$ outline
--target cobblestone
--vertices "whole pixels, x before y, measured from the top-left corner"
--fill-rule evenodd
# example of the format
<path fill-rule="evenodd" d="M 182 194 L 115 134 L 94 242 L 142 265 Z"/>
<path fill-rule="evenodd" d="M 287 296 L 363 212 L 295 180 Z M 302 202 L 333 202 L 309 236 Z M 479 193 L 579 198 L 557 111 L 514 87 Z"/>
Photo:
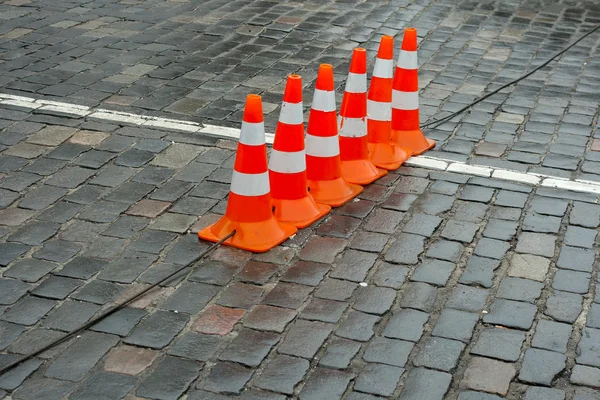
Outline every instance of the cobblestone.
<path fill-rule="evenodd" d="M 401 368 L 380 364 L 367 364 L 357 377 L 354 388 L 359 391 L 379 395 L 388 396 L 392 394 L 404 370 Z"/>
<path fill-rule="evenodd" d="M 546 303 L 546 309 L 545 314 L 553 318 L 558 321 L 572 323 L 577 319 L 582 309 L 582 297 L 579 295 L 565 292 L 555 291 L 553 295 L 549 297 Z"/>
<path fill-rule="evenodd" d="M 308 286 L 284 283 L 279 283 L 276 287 L 271 290 L 264 298 L 262 302 L 264 304 L 286 308 L 297 309 L 303 304 L 313 290 L 313 288 Z"/>
<path fill-rule="evenodd" d="M 121 2 L 55 3 L 15 0 L 3 4 L 0 22 L 0 93 L 86 105 L 95 116 L 68 115 L 51 103 L 32 111 L 3 99 L 0 108 L 0 343 L 4 362 L 43 345 L 170 272 L 190 262 L 209 246 L 195 234 L 225 212 L 237 142 L 203 134 L 218 131 L 211 124 L 239 127 L 245 95 L 254 90 L 262 96 L 266 130 L 274 133 L 286 74 L 299 73 L 304 79 L 305 96 L 315 82 L 317 65 L 330 62 L 335 67 L 337 95 L 344 84 L 349 51 L 356 46 L 367 47 L 370 66 L 381 34 L 399 37 L 406 25 L 419 29 L 420 114 L 423 123 L 460 108 L 559 51 L 597 18 L 598 6 L 589 0 L 555 1 L 550 8 L 527 0 L 478 4 L 442 0 L 415 2 L 240 2 Z M 269 399 L 374 398 L 488 400 L 508 398 L 596 400 L 598 300 L 594 245 L 600 218 L 597 196 L 497 179 L 431 170 L 404 166 L 367 187 L 362 195 L 267 254 L 255 255 L 223 247 L 204 260 L 83 333 L 0 378 L 0 398 L 109 398 Z M 430 156 L 521 172 L 598 181 L 597 128 L 597 48 L 594 35 L 537 74 L 481 102 L 448 123 L 425 131 L 438 142 Z M 118 110 L 124 122 L 96 119 L 98 109 Z M 185 132 L 201 125 L 173 125 L 158 117 L 179 118 L 203 124 L 202 132 Z M 103 338 L 81 350 L 89 335 Z"/>
<path fill-rule="evenodd" d="M 481 332 L 478 340 L 475 345 L 471 350 L 472 355 L 473 354 L 494 358 L 506 361 L 517 361 L 521 352 L 521 347 L 525 339 L 525 334 L 521 332 L 513 330 L 509 330 L 501 328 L 487 328 Z"/>
<path fill-rule="evenodd" d="M 579 365 L 575 365 L 572 372 L 570 381 L 575 384 L 583 385 L 592 387 L 597 386 L 597 383 L 600 379 L 600 369 L 584 366 Z"/>
<path fill-rule="evenodd" d="M 363 358 L 365 361 L 370 362 L 404 367 L 408 359 L 408 357 L 413 347 L 413 344 L 409 342 L 398 340 L 382 338 L 375 338 L 366 349 Z"/>
<path fill-rule="evenodd" d="M 529 387 L 525 393 L 525 400 L 540 400 L 544 399 L 553 400 L 565 400 L 565 393 L 560 390 L 541 387 Z"/>
<path fill-rule="evenodd" d="M 548 257 L 552 257 L 554 254 L 555 241 L 556 239 L 553 235 L 525 232 L 520 237 L 516 249 L 517 252 Z"/>
<path fill-rule="evenodd" d="M 346 246 L 346 241 L 342 239 L 332 238 L 325 238 L 316 236 L 311 238 L 304 248 L 300 252 L 299 256 L 301 260 L 330 264 L 334 263 L 335 256 L 343 250 Z M 365 257 L 371 257 L 371 256 L 365 254 Z"/>
<path fill-rule="evenodd" d="M 442 221 L 440 217 L 424 214 L 414 214 L 412 218 L 406 223 L 403 229 L 404 232 L 430 237 L 432 236 L 434 232 Z"/>
<path fill-rule="evenodd" d="M 590 249 L 584 249 L 567 246 L 563 246 L 561 250 L 559 258 L 557 262 L 557 267 L 572 270 L 588 272 L 591 272 L 594 261 L 594 252 Z"/>
<path fill-rule="evenodd" d="M 135 379 L 124 375 L 105 372 L 97 372 L 88 378 L 70 397 L 74 399 L 99 398 L 104 397 L 117 398 L 125 396 L 135 385 Z"/>
<path fill-rule="evenodd" d="M 492 285 L 494 276 L 494 272 L 500 265 L 499 261 L 488 258 L 475 256 L 471 256 L 464 271 L 459 280 L 462 284 L 477 284 L 489 289 Z"/>
<path fill-rule="evenodd" d="M 456 366 L 464 348 L 464 344 L 458 341 L 431 337 L 425 344 L 418 354 L 413 363 L 419 367 L 425 367 L 448 372 L 454 369 Z"/>
<path fill-rule="evenodd" d="M 443 372 L 429 370 L 422 368 L 418 368 L 411 371 L 408 375 L 401 393 L 398 399 L 407 400 L 414 400 L 426 398 L 434 400 L 437 399 L 443 399 L 447 391 L 451 381 L 451 375 Z"/>
<path fill-rule="evenodd" d="M 284 330 L 287 324 L 293 320 L 296 314 L 293 310 L 276 307 L 258 305 L 250 312 L 244 320 L 244 326 L 254 329 L 260 330 L 271 331 L 282 333 Z"/>
<path fill-rule="evenodd" d="M 502 280 L 497 293 L 498 297 L 507 299 L 527 302 L 534 303 L 540 297 L 544 284 L 530 280 L 514 278 L 506 278 Z"/>
<path fill-rule="evenodd" d="M 319 322 L 299 320 L 292 324 L 286 337 L 278 347 L 278 352 L 282 354 L 286 354 L 305 358 L 312 359 L 332 331 L 333 326 Z"/>
<path fill-rule="evenodd" d="M 225 335 L 232 331 L 234 325 L 244 316 L 244 310 L 238 309 L 234 309 L 215 305 L 207 308 L 193 323 L 192 328 L 195 331 L 207 334 Z M 201 307 L 195 307 L 201 309 L 202 309 L 209 299 L 206 299 Z M 187 291 L 186 295 L 193 295 L 193 287 L 191 291 Z"/>
<path fill-rule="evenodd" d="M 351 250 L 348 250 L 343 257 L 337 268 L 332 271 L 329 276 L 335 278 L 339 278 L 356 282 L 362 282 L 366 277 L 375 262 L 376 258 L 373 254 Z"/>
<path fill-rule="evenodd" d="M 401 300 L 400 305 L 406 308 L 412 308 L 426 312 L 431 311 L 437 295 L 437 291 L 435 287 L 424 283 L 416 282 L 411 282 L 406 288 Z"/>
<path fill-rule="evenodd" d="M 468 341 L 471 337 L 471 333 L 475 326 L 479 318 L 477 314 L 456 310 L 448 309 L 444 309 L 441 314 L 432 332 L 433 335 L 448 338 L 464 341 Z"/>
<path fill-rule="evenodd" d="M 562 353 L 566 353 L 567 349 L 567 343 L 571 334 L 571 326 L 565 324 L 544 320 L 540 320 L 536 328 L 536 332 L 533 338 L 532 346 Z"/>
<path fill-rule="evenodd" d="M 564 291 L 568 292 L 579 293 L 584 294 L 588 292 L 589 285 L 590 279 L 590 274 L 586 273 L 562 270 L 558 270 L 553 279 L 553 283 L 552 287 L 555 289 Z"/>
<path fill-rule="evenodd" d="M 588 328 L 584 328 L 582 332 L 582 337 L 578 349 L 578 356 L 576 359 L 577 363 L 595 367 L 600 367 L 600 356 L 595 348 L 594 342 L 600 337 L 600 330 Z"/>
<path fill-rule="evenodd" d="M 134 308 L 125 308 L 116 312 L 93 326 L 91 329 L 96 331 L 124 336 L 128 335 L 134 327 L 148 312 Z"/>
<path fill-rule="evenodd" d="M 499 299 L 494 301 L 490 307 L 490 312 L 484 316 L 483 321 L 487 323 L 491 323 L 515 328 L 528 329 L 531 327 L 536 311 L 536 307 L 531 304 L 508 300 L 503 300 Z"/>
<path fill-rule="evenodd" d="M 12 371 L 0 378 L 0 388 L 7 390 L 13 390 L 20 386 L 24 380 L 37 370 L 42 363 L 42 361 L 38 359 L 33 359 L 24 362 Z M 14 361 L 17 357 L 13 357 L 5 356 L 2 360 L 9 361 Z"/>
<path fill-rule="evenodd" d="M 464 285 L 457 285 L 450 295 L 446 303 L 446 307 L 467 311 L 479 312 L 483 309 L 488 295 L 488 291 L 484 289 L 472 287 Z"/>
<path fill-rule="evenodd" d="M 524 278 L 540 281 L 544 281 L 549 268 L 550 262 L 548 259 L 532 255 L 513 253 L 509 259 L 510 266 L 508 272 L 509 276 Z"/>
<path fill-rule="evenodd" d="M 294 390 L 294 386 L 300 381 L 307 370 L 309 366 L 309 362 L 303 359 L 284 355 L 280 355 L 269 363 L 256 382 L 256 386 L 263 389 L 274 391 L 286 394 L 292 394 Z"/>
<path fill-rule="evenodd" d="M 249 369 L 239 364 L 233 363 L 221 362 L 213 366 L 209 375 L 204 382 L 203 388 L 209 391 L 220 393 L 231 393 L 235 394 L 240 392 L 252 376 L 252 370 Z"/>
<path fill-rule="evenodd" d="M 417 267 L 410 280 L 429 283 L 438 286 L 444 286 L 447 282 L 455 267 L 452 263 L 439 260 L 426 260 L 423 264 Z"/>
<path fill-rule="evenodd" d="M 457 399 L 462 400 L 498 400 L 502 398 L 500 397 L 495 395 L 483 393 L 484 392 L 466 391 L 462 391 Z"/>
<path fill-rule="evenodd" d="M 125 343 L 157 349 L 161 349 L 173 340 L 173 338 L 179 333 L 189 318 L 187 316 L 166 311 L 159 310 L 136 326 L 129 336 L 125 339 Z"/>
<path fill-rule="evenodd" d="M 18 301 L 9 309 L 1 315 L 1 319 L 5 321 L 28 326 L 33 325 L 37 322 L 55 306 L 55 301 L 31 296 L 26 296 Z"/>
<path fill-rule="evenodd" d="M 54 311 L 43 321 L 42 326 L 63 331 L 71 331 L 88 321 L 100 308 L 100 307 L 94 304 L 84 302 L 72 301 L 66 301 Z"/>
<path fill-rule="evenodd" d="M 306 384 L 300 394 L 300 399 L 304 400 L 311 399 L 317 400 L 322 398 L 337 399 L 341 398 L 354 375 L 346 372 L 337 371 L 324 368 L 318 368 L 310 377 L 306 382 Z"/>
<path fill-rule="evenodd" d="M 344 369 L 348 367 L 352 359 L 358 352 L 360 348 L 360 343 L 345 339 L 339 338 L 334 338 L 327 346 L 326 350 L 319 362 L 320 365 L 332 368 Z"/>
<path fill-rule="evenodd" d="M 200 365 L 194 361 L 168 356 L 161 361 L 156 368 L 140 385 L 136 390 L 136 394 L 140 396 L 153 398 L 170 398 L 177 397 L 184 393 L 194 379 L 198 376 L 200 369 Z"/>
<path fill-rule="evenodd" d="M 477 390 L 498 394 L 504 396 L 508 391 L 510 382 L 516 373 L 514 366 L 503 362 L 482 358 L 473 358 L 470 362 L 465 372 L 462 384 L 467 388 Z"/>
<path fill-rule="evenodd" d="M 34 398 L 43 396 L 49 399 L 59 399 L 71 391 L 75 386 L 73 383 L 54 379 L 50 379 L 41 377 L 43 378 L 32 379 L 26 382 L 19 388 L 15 392 L 15 399 L 21 399 Z"/>
<path fill-rule="evenodd" d="M 336 335 L 345 338 L 358 341 L 368 341 L 374 334 L 374 326 L 380 319 L 376 316 L 366 314 L 356 311 L 352 311 L 347 318 L 335 331 Z"/>
<path fill-rule="evenodd" d="M 555 376 L 565 368 L 566 360 L 566 356 L 558 353 L 535 349 L 528 349 L 525 353 L 522 367 L 518 378 L 523 381 L 533 383 L 545 385 L 550 385 Z"/>
<path fill-rule="evenodd" d="M 344 301 L 349 299 L 352 295 L 358 285 L 354 283 L 342 280 L 332 279 L 326 279 L 322 285 L 315 293 L 315 297 L 327 299 L 334 300 Z"/>
<path fill-rule="evenodd" d="M 365 288 L 360 288 L 359 293 L 353 305 L 353 309 L 367 313 L 381 315 L 388 311 L 391 307 L 396 297 L 396 294 L 394 290 L 387 288 L 380 288 L 372 286 Z"/>
<path fill-rule="evenodd" d="M 424 240 L 421 236 L 405 234 L 401 234 L 386 253 L 385 258 L 386 261 L 399 264 L 414 264 L 418 263 L 418 256 L 424 251 Z"/>
<path fill-rule="evenodd" d="M 273 333 L 267 332 L 263 332 L 247 329 L 243 329 L 221 353 L 219 357 L 222 360 L 238 362 L 250 366 L 258 366 L 266 356 L 273 345 L 279 340 L 279 336 Z"/>
<path fill-rule="evenodd" d="M 90 369 L 93 368 L 100 358 L 106 354 L 111 347 L 115 346 L 118 341 L 117 337 L 93 332 L 90 332 L 83 335 L 70 346 L 57 358 L 52 363 L 45 372 L 45 376 L 53 378 L 71 381 L 80 381 Z"/>

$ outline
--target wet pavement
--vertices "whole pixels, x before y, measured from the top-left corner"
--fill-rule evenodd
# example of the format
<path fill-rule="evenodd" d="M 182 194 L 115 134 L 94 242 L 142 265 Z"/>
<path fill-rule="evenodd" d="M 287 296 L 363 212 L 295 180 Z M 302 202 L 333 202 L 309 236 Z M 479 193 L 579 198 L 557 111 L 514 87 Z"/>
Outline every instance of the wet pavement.
<path fill-rule="evenodd" d="M 388 398 L 430 400 L 557 399 L 596 400 L 600 398 L 600 307 L 597 229 L 600 224 L 599 196 L 420 168 L 403 167 L 369 186 L 359 197 L 267 254 L 258 255 L 223 247 L 186 274 L 177 277 L 81 335 L 0 376 L 0 398 L 27 399 L 178 399 L 365 399 Z M 540 64 L 600 21 L 600 7 L 591 1 L 421 1 L 366 1 L 291 2 L 273 1 L 101 1 L 77 2 L 12 0 L 0 4 L 0 93 L 239 128 L 244 97 L 251 92 L 263 95 L 267 129 L 273 131 L 287 73 L 300 73 L 305 81 L 305 106 L 309 106 L 319 63 L 334 64 L 340 100 L 352 47 L 366 46 L 372 63 L 381 34 L 397 35 L 397 48 L 406 25 L 418 28 L 422 119 L 440 118 Z M 209 135 L 135 125 L 1 104 L 0 117 L 0 367 L 88 321 L 103 310 L 184 265 L 209 246 L 193 234 L 224 213 L 236 143 Z M 439 143 L 429 156 L 519 171 L 600 182 L 600 137 L 597 130 L 600 63 L 598 48 L 600 34 L 594 34 L 545 69 L 442 126 L 425 132 Z"/>

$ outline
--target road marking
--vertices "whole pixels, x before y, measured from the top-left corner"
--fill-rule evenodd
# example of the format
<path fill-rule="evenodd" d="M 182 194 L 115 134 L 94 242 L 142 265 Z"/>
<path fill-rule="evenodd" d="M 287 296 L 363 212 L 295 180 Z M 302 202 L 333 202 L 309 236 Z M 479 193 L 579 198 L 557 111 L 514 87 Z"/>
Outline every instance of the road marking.
<path fill-rule="evenodd" d="M 30 109 L 35 109 L 53 111 L 84 118 L 89 118 L 126 124 L 195 133 L 199 133 L 239 140 L 240 129 L 199 123 L 181 120 L 141 115 L 104 109 L 96 109 L 81 105 L 0 93 L 0 104 Z M 578 179 L 569 179 L 532 173 L 527 173 L 480 165 L 475 165 L 422 155 L 408 159 L 403 165 L 466 174 L 522 183 L 527 185 L 554 188 L 570 191 L 596 194 L 600 195 L 600 182 Z M 266 133 L 266 142 L 272 144 L 274 138 L 273 134 Z"/>
<path fill-rule="evenodd" d="M 462 173 L 470 175 L 480 176 L 489 178 L 493 172 L 492 168 L 480 166 L 477 166 L 459 162 L 454 162 L 447 166 L 446 170 L 450 172 Z"/>

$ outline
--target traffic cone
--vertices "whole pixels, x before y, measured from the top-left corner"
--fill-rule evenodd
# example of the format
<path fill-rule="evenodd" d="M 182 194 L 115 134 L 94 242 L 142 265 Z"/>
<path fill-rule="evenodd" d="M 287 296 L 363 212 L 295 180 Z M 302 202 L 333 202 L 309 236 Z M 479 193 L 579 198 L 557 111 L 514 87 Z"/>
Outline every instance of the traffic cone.
<path fill-rule="evenodd" d="M 410 149 L 415 156 L 421 154 L 435 146 L 435 141 L 425 137 L 420 127 L 418 84 L 417 41 L 417 33 L 415 28 L 406 28 L 404 34 L 402 45 L 394 75 L 393 82 L 392 109 L 392 140 L 400 146 Z"/>
<path fill-rule="evenodd" d="M 342 205 L 362 192 L 363 188 L 357 185 L 347 183 L 341 176 L 340 152 L 337 125 L 333 70 L 332 66 L 328 64 L 321 64 L 319 70 L 312 105 L 309 118 L 306 139 L 306 153 L 308 188 L 315 201 L 335 207 Z"/>
<path fill-rule="evenodd" d="M 295 226 L 277 221 L 273 215 L 268 172 L 267 167 L 267 158 L 261 96 L 251 94 L 247 96 L 240 137 L 238 145 L 226 211 L 224 216 L 214 224 L 202 230 L 198 234 L 199 238 L 214 242 L 219 240 L 235 230 L 234 236 L 226 240 L 223 244 L 254 252 L 265 252 L 286 240 L 298 230 Z"/>
<path fill-rule="evenodd" d="M 393 171 L 401 166 L 411 155 L 410 151 L 397 145 L 391 141 L 391 127 L 392 113 L 391 106 L 392 98 L 393 64 L 393 38 L 389 36 L 382 36 L 368 93 L 367 109 L 368 145 L 369 156 L 372 162 L 378 167 Z"/>
<path fill-rule="evenodd" d="M 332 210 L 330 206 L 316 203 L 307 188 L 306 159 L 304 140 L 303 106 L 302 99 L 302 78 L 298 75 L 290 75 L 288 77 L 278 124 L 276 130 L 269 162 L 269 173 L 275 218 L 282 222 L 290 223 L 300 228 L 305 228 Z"/>
<path fill-rule="evenodd" d="M 366 50 L 362 48 L 356 48 L 353 52 L 344 94 L 340 109 L 339 124 L 341 169 L 343 178 L 350 183 L 366 185 L 385 175 L 387 171 L 378 168 L 368 159 L 367 117 L 367 63 Z"/>

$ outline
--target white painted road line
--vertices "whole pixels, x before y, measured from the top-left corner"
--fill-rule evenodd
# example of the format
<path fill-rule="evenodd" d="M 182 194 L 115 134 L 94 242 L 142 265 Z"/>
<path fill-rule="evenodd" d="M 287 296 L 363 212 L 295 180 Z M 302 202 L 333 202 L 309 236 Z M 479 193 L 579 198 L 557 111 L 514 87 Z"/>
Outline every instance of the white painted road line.
<path fill-rule="evenodd" d="M 431 158 L 426 156 L 419 156 L 415 157 L 411 157 L 403 164 L 407 166 L 421 167 L 431 169 L 445 171 L 448 167 L 448 163 L 447 161 L 435 158 Z"/>
<path fill-rule="evenodd" d="M 213 125 L 201 124 L 195 122 L 165 118 L 148 116 L 103 109 L 93 109 L 89 107 L 75 104 L 33 98 L 0 93 L 0 104 L 30 109 L 38 109 L 58 112 L 75 116 L 128 124 L 194 133 L 199 133 L 239 140 L 240 129 Z M 506 169 L 470 164 L 426 156 L 410 157 L 403 165 L 466 174 L 522 183 L 527 185 L 554 188 L 570 191 L 596 194 L 600 195 L 600 182 L 589 181 L 577 179 L 573 180 L 531 173 L 518 172 Z M 266 143 L 273 144 L 274 135 L 266 133 Z"/>
<path fill-rule="evenodd" d="M 568 180 L 557 178 L 547 177 L 542 181 L 541 186 L 546 187 L 557 188 L 571 191 L 592 193 L 596 194 L 600 194 L 600 185 L 595 182 L 591 182 L 587 183 L 579 181 Z"/>
<path fill-rule="evenodd" d="M 531 174 L 506 170 L 500 170 L 498 169 L 493 172 L 492 177 L 498 179 L 511 181 L 523 183 L 536 186 L 539 185 L 541 178 L 538 176 Z"/>
<path fill-rule="evenodd" d="M 447 171 L 451 172 L 462 173 L 470 175 L 480 176 L 485 177 L 489 177 L 492 175 L 493 169 L 488 167 L 478 166 L 468 164 L 459 162 L 453 162 L 448 166 Z"/>

